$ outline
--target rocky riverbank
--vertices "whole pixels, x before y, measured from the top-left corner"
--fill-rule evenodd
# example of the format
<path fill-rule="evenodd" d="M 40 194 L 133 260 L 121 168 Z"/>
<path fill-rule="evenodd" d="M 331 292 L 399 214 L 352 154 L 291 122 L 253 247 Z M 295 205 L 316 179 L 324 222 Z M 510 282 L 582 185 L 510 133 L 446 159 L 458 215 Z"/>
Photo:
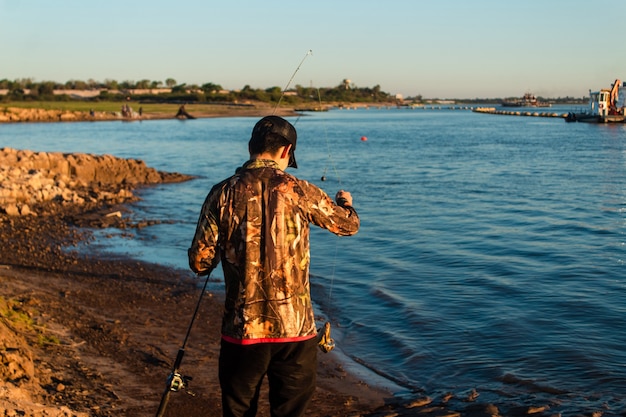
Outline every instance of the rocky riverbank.
<path fill-rule="evenodd" d="M 82 206 L 86 211 L 96 206 L 127 203 L 137 200 L 132 191 L 135 186 L 186 181 L 193 177 L 181 174 L 160 172 L 147 166 L 144 161 L 132 159 L 122 159 L 109 155 L 67 154 L 52 152 L 37 152 L 7 148 L 1 148 L 0 153 L 0 210 L 9 215 L 27 215 L 50 214 L 46 211 L 53 207 L 66 207 L 72 205 Z"/>
<path fill-rule="evenodd" d="M 115 114 L 103 112 L 92 113 L 76 111 L 58 110 L 51 110 L 35 108 L 25 108 L 10 107 L 0 110 L 0 123 L 5 122 L 47 122 L 70 121 L 110 120 L 114 118 L 119 118 Z"/>
<path fill-rule="evenodd" d="M 99 110 L 85 111 L 79 111 L 56 109 L 9 107 L 0 107 L 0 123 L 63 122 L 86 122 L 109 121 L 137 121 L 161 119 L 170 119 L 181 118 L 186 119 L 189 115 L 193 118 L 227 117 L 231 116 L 250 117 L 260 117 L 270 114 L 285 116 L 293 116 L 299 114 L 292 109 L 282 107 L 275 110 L 269 103 L 258 103 L 247 105 L 239 105 L 234 103 L 221 105 L 188 105 L 187 116 L 180 116 L 176 109 L 168 113 L 163 110 L 155 112 L 140 112 L 130 109 L 123 111 L 103 111 Z"/>

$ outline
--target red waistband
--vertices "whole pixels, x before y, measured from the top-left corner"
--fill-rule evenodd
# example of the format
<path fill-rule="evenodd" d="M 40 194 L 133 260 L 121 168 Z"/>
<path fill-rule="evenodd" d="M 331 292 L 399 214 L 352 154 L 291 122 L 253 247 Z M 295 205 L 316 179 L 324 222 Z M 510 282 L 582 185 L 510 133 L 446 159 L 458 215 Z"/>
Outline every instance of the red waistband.
<path fill-rule="evenodd" d="M 266 338 L 244 339 L 237 339 L 226 335 L 222 335 L 222 339 L 227 342 L 240 345 L 249 345 L 263 343 L 278 343 L 299 342 L 308 340 L 312 339 L 316 337 L 315 333 L 314 335 L 310 335 L 297 337 L 285 338 Z"/>

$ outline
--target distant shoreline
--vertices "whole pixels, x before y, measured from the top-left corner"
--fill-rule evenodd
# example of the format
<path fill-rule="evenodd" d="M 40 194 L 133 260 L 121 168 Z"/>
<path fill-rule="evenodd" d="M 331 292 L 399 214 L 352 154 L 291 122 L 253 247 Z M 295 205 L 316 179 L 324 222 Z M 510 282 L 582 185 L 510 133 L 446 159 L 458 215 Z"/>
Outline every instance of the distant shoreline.
<path fill-rule="evenodd" d="M 10 102 L 4 107 L 0 106 L 0 124 L 7 123 L 113 121 L 135 121 L 177 119 L 186 120 L 188 117 L 177 117 L 181 108 L 193 119 L 228 117 L 261 117 L 272 114 L 287 117 L 299 116 L 304 112 L 326 111 L 332 108 L 348 109 L 365 108 L 431 108 L 444 109 L 449 108 L 447 104 L 434 104 L 410 105 L 392 102 L 378 103 L 350 103 L 338 102 L 307 106 L 289 107 L 283 106 L 276 108 L 272 103 L 256 102 L 216 104 L 194 103 L 183 104 L 177 103 L 106 102 Z M 466 105 L 449 105 L 453 109 L 472 109 L 478 106 Z M 128 111 L 124 111 L 125 106 L 129 106 Z"/>
<path fill-rule="evenodd" d="M 173 119 L 186 119 L 186 117 L 176 117 L 182 106 L 178 105 L 146 105 L 146 110 L 141 110 L 143 106 L 138 103 L 131 103 L 135 107 L 126 112 L 121 111 L 101 110 L 94 104 L 94 110 L 76 110 L 64 108 L 53 109 L 35 105 L 24 107 L 18 107 L 10 106 L 0 109 L 0 123 L 64 122 L 105 121 L 135 121 Z M 271 114 L 286 116 L 295 116 L 300 114 L 293 109 L 282 107 L 275 109 L 268 105 L 252 105 L 248 106 L 228 105 L 204 105 L 192 104 L 184 106 L 185 112 L 195 118 L 234 117 L 259 117 Z M 120 109 L 127 103 L 119 103 Z M 108 107 L 112 107 L 109 102 Z"/>

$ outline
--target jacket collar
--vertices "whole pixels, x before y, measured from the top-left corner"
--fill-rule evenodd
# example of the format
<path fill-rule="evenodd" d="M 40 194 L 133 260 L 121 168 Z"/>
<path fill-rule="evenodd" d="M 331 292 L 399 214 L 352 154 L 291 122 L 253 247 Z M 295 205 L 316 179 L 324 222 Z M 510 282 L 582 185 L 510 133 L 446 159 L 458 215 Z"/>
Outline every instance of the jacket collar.
<path fill-rule="evenodd" d="M 253 160 L 248 160 L 242 167 L 242 169 L 247 169 L 266 168 L 271 168 L 280 169 L 278 163 L 272 160 L 266 159 L 251 159 Z"/>

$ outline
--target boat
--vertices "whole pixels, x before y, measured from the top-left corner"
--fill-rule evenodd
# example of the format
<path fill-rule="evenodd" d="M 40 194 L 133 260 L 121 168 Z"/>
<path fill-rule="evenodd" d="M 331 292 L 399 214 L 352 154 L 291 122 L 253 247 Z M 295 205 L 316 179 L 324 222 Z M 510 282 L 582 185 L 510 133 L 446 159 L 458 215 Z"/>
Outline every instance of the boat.
<path fill-rule="evenodd" d="M 503 107 L 551 107 L 551 104 L 546 102 L 539 102 L 535 95 L 531 93 L 525 93 L 523 97 L 520 99 L 512 101 L 503 101 L 502 104 Z"/>
<path fill-rule="evenodd" d="M 616 79 L 611 88 L 593 92 L 590 89 L 589 107 L 587 111 L 577 113 L 575 112 L 569 112 L 565 118 L 565 122 L 602 123 L 625 123 L 625 106 L 626 96 L 624 93 L 620 99 L 620 83 L 622 88 L 626 88 L 626 81 L 622 84 L 620 80 Z"/>

